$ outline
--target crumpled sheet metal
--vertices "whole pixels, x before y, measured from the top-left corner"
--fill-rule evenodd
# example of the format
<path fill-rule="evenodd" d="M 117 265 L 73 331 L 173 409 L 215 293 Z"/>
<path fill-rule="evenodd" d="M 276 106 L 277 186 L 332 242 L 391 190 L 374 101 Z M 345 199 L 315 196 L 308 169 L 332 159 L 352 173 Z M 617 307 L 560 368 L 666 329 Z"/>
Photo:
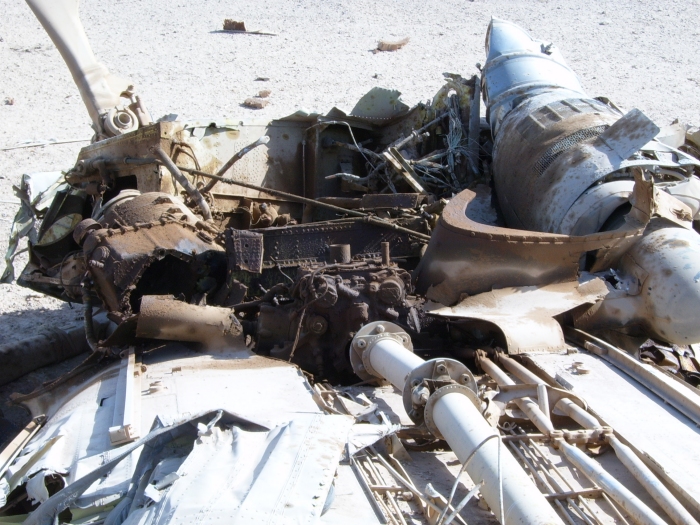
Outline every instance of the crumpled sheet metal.
<path fill-rule="evenodd" d="M 302 374 L 295 366 L 251 354 L 242 342 L 227 349 L 196 353 L 179 344 L 171 344 L 141 358 L 148 371 L 142 377 L 141 412 L 141 429 L 148 429 L 157 416 L 165 425 L 177 419 L 180 414 L 222 409 L 230 413 L 239 413 L 268 427 L 273 427 L 291 419 L 298 413 L 319 415 L 321 411 L 308 393 L 308 386 Z M 0 498 L 38 472 L 48 469 L 61 474 L 69 485 L 102 463 L 105 454 L 110 455 L 116 450 L 110 442 L 109 433 L 113 420 L 120 364 L 116 362 L 94 374 L 79 376 L 72 382 L 37 397 L 27 396 L 22 403 L 34 413 L 47 415 L 48 421 L 25 448 L 0 481 Z M 75 504 L 82 507 L 105 504 L 122 496 L 126 490 L 138 457 L 138 450 L 133 457 L 125 459 L 104 478 L 84 492 Z M 255 402 L 251 403 L 250 395 L 254 395 Z"/>
<path fill-rule="evenodd" d="M 172 485 L 153 496 L 161 499 L 157 504 L 137 509 L 125 523 L 152 524 L 210 522 L 245 524 L 286 524 L 313 523 L 320 518 L 353 419 L 347 416 L 319 415 L 298 415 L 289 422 L 265 432 L 248 432 L 235 427 L 224 430 L 214 427 L 209 435 L 203 435 L 196 441 L 192 451 L 177 471 L 178 478 Z"/>
<path fill-rule="evenodd" d="M 65 479 L 71 509 L 78 515 L 105 518 L 114 509 L 128 523 L 190 523 L 206 515 L 206 521 L 283 524 L 318 523 L 343 452 L 351 454 L 396 431 L 398 427 L 385 421 L 380 424 L 356 423 L 354 416 L 325 414 L 313 399 L 312 389 L 296 366 L 250 353 L 242 343 L 232 350 L 194 351 L 173 342 L 155 352 L 142 355 L 141 427 L 153 429 L 139 441 L 117 447 L 111 445 L 108 432 L 116 409 L 119 363 L 112 363 L 94 374 L 83 375 L 38 397 L 27 396 L 26 403 L 33 411 L 44 410 L 49 417 L 47 423 L 28 444 L 0 482 L 0 501 L 18 486 L 30 481 L 32 496 L 44 500 L 43 477 L 55 472 Z M 197 430 L 189 427 L 197 418 L 199 433 L 193 448 L 184 454 L 173 451 L 152 459 L 165 437 L 161 427 L 172 429 L 170 440 L 176 439 L 176 427 L 189 436 Z M 57 501 L 49 499 L 45 508 L 29 515 L 31 523 L 51 523 Z M 140 483 L 139 470 L 146 461 L 154 462 L 146 491 Z M 221 422 L 208 428 L 206 424 L 218 410 L 224 414 Z M 130 497 L 136 503 L 128 516 Z"/>
<path fill-rule="evenodd" d="M 560 324 L 553 317 L 584 304 L 593 304 L 603 299 L 608 294 L 608 286 L 601 277 L 582 280 L 548 285 L 541 287 L 532 286 L 497 289 L 469 297 L 452 307 L 443 307 L 435 305 L 429 310 L 431 314 L 450 318 L 483 320 L 494 324 L 501 330 L 506 338 L 508 354 L 549 351 L 558 351 L 567 348 Z"/>
<path fill-rule="evenodd" d="M 15 278 L 13 263 L 19 243 L 26 236 L 30 242 L 37 242 L 37 232 L 35 228 L 36 218 L 42 216 L 48 209 L 57 192 L 68 187 L 63 178 L 63 172 L 43 172 L 24 174 L 19 188 L 14 187 L 15 194 L 21 201 L 20 207 L 16 214 L 12 224 L 5 259 L 6 267 L 0 279 L 1 283 L 11 283 Z"/>
<path fill-rule="evenodd" d="M 483 224 L 471 218 L 470 205 L 476 198 L 475 192 L 465 190 L 453 198 L 445 208 L 416 272 L 417 276 L 417 292 L 424 294 L 429 299 L 445 305 L 455 305 L 462 294 L 476 295 L 497 288 L 524 286 L 536 286 L 577 280 L 580 258 L 589 251 L 596 251 L 596 262 L 591 272 L 609 268 L 622 253 L 640 237 L 651 214 L 649 200 L 640 199 L 635 206 L 646 207 L 628 222 L 625 228 L 616 231 L 580 236 L 572 236 L 504 228 Z M 634 191 L 643 191 L 646 187 L 644 181 L 639 181 Z"/>

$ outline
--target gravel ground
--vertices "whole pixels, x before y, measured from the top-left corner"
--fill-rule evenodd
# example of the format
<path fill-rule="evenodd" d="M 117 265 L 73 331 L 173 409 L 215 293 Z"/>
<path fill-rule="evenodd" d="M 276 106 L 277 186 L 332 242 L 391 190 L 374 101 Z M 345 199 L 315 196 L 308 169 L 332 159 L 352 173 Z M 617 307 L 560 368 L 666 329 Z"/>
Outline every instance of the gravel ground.
<path fill-rule="evenodd" d="M 700 80 L 700 1 L 511 1 L 403 2 L 395 1 L 269 0 L 265 2 L 217 1 L 198 2 L 125 0 L 110 2 L 93 0 L 82 3 L 81 16 L 96 55 L 115 74 L 131 78 L 155 118 L 174 112 L 182 118 L 235 116 L 268 118 L 284 116 L 300 109 L 327 111 L 334 106 L 350 109 L 367 90 L 377 86 L 401 90 L 408 105 L 430 98 L 442 83 L 442 72 L 456 72 L 468 77 L 476 72 L 475 63 L 484 61 L 484 35 L 491 15 L 523 24 L 534 36 L 555 42 L 592 96 L 605 95 L 624 108 L 638 107 L 663 126 L 678 117 L 682 122 L 700 123 L 698 111 Z M 28 141 L 90 139 L 89 120 L 77 90 L 57 51 L 25 3 L 19 0 L 0 0 L 0 149 Z M 4 253 L 11 221 L 17 207 L 11 188 L 25 172 L 70 169 L 82 144 L 76 143 L 0 151 L 0 253 Z M 0 285 L 0 344 L 23 338 L 45 325 L 58 326 L 76 319 L 80 310 L 14 285 Z M 277 36 L 220 33 L 225 17 L 245 21 L 248 30 L 266 30 Z M 258 111 L 243 108 L 240 103 L 264 88 L 271 89 L 270 106 Z M 379 38 L 396 39 L 408 36 L 412 40 L 399 51 L 372 54 Z M 25 261 L 20 258 L 15 265 L 19 272 Z M 268 82 L 254 81 L 258 77 L 270 77 Z"/>

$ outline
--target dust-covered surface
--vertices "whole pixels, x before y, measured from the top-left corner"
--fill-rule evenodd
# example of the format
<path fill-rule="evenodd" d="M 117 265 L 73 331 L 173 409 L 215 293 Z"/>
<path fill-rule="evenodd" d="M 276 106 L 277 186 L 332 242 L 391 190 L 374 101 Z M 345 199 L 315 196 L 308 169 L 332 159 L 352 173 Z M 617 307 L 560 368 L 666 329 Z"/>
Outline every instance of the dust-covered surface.
<path fill-rule="evenodd" d="M 334 106 L 350 109 L 365 92 L 376 86 L 400 90 L 409 105 L 430 98 L 443 83 L 442 72 L 453 72 L 468 76 L 476 73 L 475 64 L 484 61 L 483 43 L 491 15 L 521 24 L 535 37 L 555 42 L 591 96 L 605 95 L 624 108 L 638 107 L 663 126 L 675 118 L 698 124 L 697 95 L 700 84 L 699 2 L 596 2 L 592 4 L 570 1 L 515 2 L 499 0 L 446 4 L 442 2 L 356 2 L 271 0 L 266 2 L 232 2 L 182 3 L 157 0 L 146 3 L 132 1 L 83 1 L 81 17 L 97 57 L 115 74 L 132 79 L 155 119 L 171 112 L 183 119 L 199 117 L 273 117 L 287 115 L 299 109 L 327 111 Z M 89 118 L 66 66 L 28 7 L 22 0 L 0 0 L 0 149 L 31 141 L 90 139 Z M 71 168 L 83 142 L 70 144 L 0 151 L 0 252 L 4 253 L 10 225 L 17 206 L 11 188 L 25 172 Z M 66 304 L 13 285 L 0 285 L 0 344 L 28 336 L 41 325 L 63 325 L 80 315 Z M 261 30 L 278 36 L 221 32 L 226 17 L 244 21 L 249 31 Z M 411 41 L 398 51 L 372 53 L 380 39 L 395 41 L 408 37 Z M 269 88 L 269 105 L 259 110 L 244 108 L 243 101 Z M 25 261 L 20 257 L 15 267 L 20 271 Z"/>

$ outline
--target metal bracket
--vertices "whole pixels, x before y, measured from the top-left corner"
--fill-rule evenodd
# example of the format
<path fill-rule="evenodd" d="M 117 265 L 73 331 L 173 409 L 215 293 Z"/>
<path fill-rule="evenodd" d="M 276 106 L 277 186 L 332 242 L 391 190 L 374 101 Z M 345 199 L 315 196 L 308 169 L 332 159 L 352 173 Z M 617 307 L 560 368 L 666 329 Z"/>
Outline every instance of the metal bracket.
<path fill-rule="evenodd" d="M 504 408 L 510 402 L 516 399 L 527 397 L 538 399 L 538 387 L 543 385 L 529 384 L 518 384 L 514 385 L 507 385 L 499 386 L 499 393 L 491 399 Z M 573 393 L 565 390 L 552 387 L 545 384 L 548 400 L 548 404 L 550 412 L 559 401 L 566 398 L 571 400 L 586 411 L 587 409 L 587 402 Z"/>
<path fill-rule="evenodd" d="M 430 396 L 423 412 L 423 419 L 428 430 L 438 439 L 443 439 L 442 434 L 434 423 L 432 416 L 432 412 L 435 404 L 438 400 L 447 394 L 458 393 L 465 395 L 481 412 L 481 403 L 476 393 L 468 387 L 456 383 L 441 387 Z"/>
<path fill-rule="evenodd" d="M 416 405 L 413 400 L 413 393 L 414 389 L 423 385 L 429 389 L 431 394 L 442 387 L 452 384 L 462 385 L 474 392 L 478 390 L 476 381 L 467 367 L 462 363 L 453 359 L 443 358 L 428 360 L 416 368 L 408 375 L 403 392 L 403 404 L 407 414 L 419 426 L 424 420 L 424 407 Z M 481 411 L 480 403 L 476 406 Z"/>
<path fill-rule="evenodd" d="M 32 419 L 20 432 L 0 453 L 0 478 L 2 478 L 7 470 L 34 435 L 39 431 L 46 421 L 45 415 L 40 415 Z"/>

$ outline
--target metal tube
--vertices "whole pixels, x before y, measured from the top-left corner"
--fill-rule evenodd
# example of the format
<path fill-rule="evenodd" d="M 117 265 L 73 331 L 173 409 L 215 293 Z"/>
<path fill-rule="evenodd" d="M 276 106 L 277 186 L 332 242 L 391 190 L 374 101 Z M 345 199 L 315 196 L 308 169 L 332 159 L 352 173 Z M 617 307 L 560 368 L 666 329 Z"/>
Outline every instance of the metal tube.
<path fill-rule="evenodd" d="M 92 313 L 93 305 L 92 298 L 90 294 L 90 290 L 87 286 L 83 285 L 81 292 L 82 292 L 82 299 L 84 310 L 84 328 L 86 341 L 90 349 L 94 352 L 98 351 L 98 342 L 93 321 L 93 311 Z"/>
<path fill-rule="evenodd" d="M 373 369 L 398 389 L 402 391 L 404 387 L 408 374 L 414 369 L 424 363 L 423 359 L 402 347 L 399 343 L 392 339 L 381 339 L 370 350 L 369 358 Z"/>
<path fill-rule="evenodd" d="M 601 426 L 599 421 L 585 410 L 569 399 L 562 399 L 554 406 L 557 408 L 584 428 L 589 429 L 597 428 Z M 524 383 L 535 384 L 545 384 L 544 381 L 520 363 L 509 357 L 501 354 L 498 359 L 499 363 L 508 371 Z"/>
<path fill-rule="evenodd" d="M 564 525 L 562 520 L 505 446 L 501 443 L 499 435 L 487 422 L 469 398 L 462 393 L 446 393 L 436 401 L 432 410 L 433 421 L 461 462 L 469 461 L 466 466 L 466 471 L 474 482 L 485 481 L 481 491 L 485 500 L 503 525 Z M 405 385 L 408 374 L 414 369 L 423 364 L 424 360 L 402 346 L 396 339 L 385 337 L 365 345 L 368 356 L 363 356 L 363 360 L 368 359 L 374 373 L 388 380 L 400 390 L 412 385 Z M 495 434 L 499 439 L 491 439 Z"/>
<path fill-rule="evenodd" d="M 697 521 L 693 518 L 634 452 L 615 437 L 611 435 L 606 438 L 615 451 L 618 458 L 632 474 L 645 488 L 677 525 L 697 525 Z M 570 400 L 564 399 L 555 405 L 585 428 L 595 428 L 600 426 L 599 422 L 590 414 Z M 542 380 L 518 362 L 508 356 L 499 356 L 499 361 L 506 369 L 525 383 L 531 383 L 544 384 Z"/>
<path fill-rule="evenodd" d="M 473 455 L 466 469 L 469 475 L 474 482 L 485 481 L 481 491 L 484 498 L 496 516 L 500 523 L 509 525 L 516 524 L 558 524 L 563 523 L 554 510 L 517 462 L 513 456 L 497 438 L 489 440 L 476 449 L 483 441 L 495 432 L 488 424 L 474 405 L 465 395 L 454 393 L 445 395 L 434 404 L 433 419 L 445 439 L 462 463 Z M 503 447 L 500 453 L 504 516 L 498 516 L 500 506 L 498 466 L 499 447 Z"/>
<path fill-rule="evenodd" d="M 546 385 L 542 383 L 538 383 L 537 385 L 538 405 L 543 414 L 549 419 L 551 419 L 549 407 L 549 400 Z"/>
<path fill-rule="evenodd" d="M 199 207 L 203 217 L 207 221 L 212 219 L 211 211 L 208 204 L 201 194 L 182 173 L 178 167 L 160 146 L 154 146 L 150 150 L 162 163 L 166 167 L 173 177 L 186 191 L 189 196 L 196 202 Z"/>
<path fill-rule="evenodd" d="M 601 467 L 597 462 L 590 458 L 583 452 L 574 446 L 568 444 L 562 439 L 556 439 L 556 446 L 566 458 L 570 462 L 593 482 L 603 488 L 610 497 L 629 513 L 633 520 L 640 525 L 663 525 L 667 523 L 662 519 L 628 489 Z"/>
<path fill-rule="evenodd" d="M 519 408 L 523 411 L 536 427 L 544 434 L 549 434 L 555 430 L 551 421 L 540 409 L 537 403 L 530 398 L 526 397 L 520 399 L 516 399 L 515 402 Z M 490 377 L 494 379 L 499 386 L 505 386 L 514 385 L 515 383 L 507 374 L 488 358 L 483 357 L 479 359 L 479 364 L 482 368 Z"/>
<path fill-rule="evenodd" d="M 209 306 L 201 306 L 189 304 L 176 300 L 169 296 L 143 296 L 136 331 L 137 337 L 167 340 L 198 342 L 213 346 L 220 345 L 229 345 L 242 333 L 242 328 L 235 316 L 232 309 Z"/>
<path fill-rule="evenodd" d="M 676 525 L 698 525 L 698 523 L 661 482 L 656 477 L 653 473 L 630 448 L 625 445 L 612 434 L 606 437 L 608 442 L 613 448 L 618 458 L 654 499 L 663 509 L 673 521 Z"/>

